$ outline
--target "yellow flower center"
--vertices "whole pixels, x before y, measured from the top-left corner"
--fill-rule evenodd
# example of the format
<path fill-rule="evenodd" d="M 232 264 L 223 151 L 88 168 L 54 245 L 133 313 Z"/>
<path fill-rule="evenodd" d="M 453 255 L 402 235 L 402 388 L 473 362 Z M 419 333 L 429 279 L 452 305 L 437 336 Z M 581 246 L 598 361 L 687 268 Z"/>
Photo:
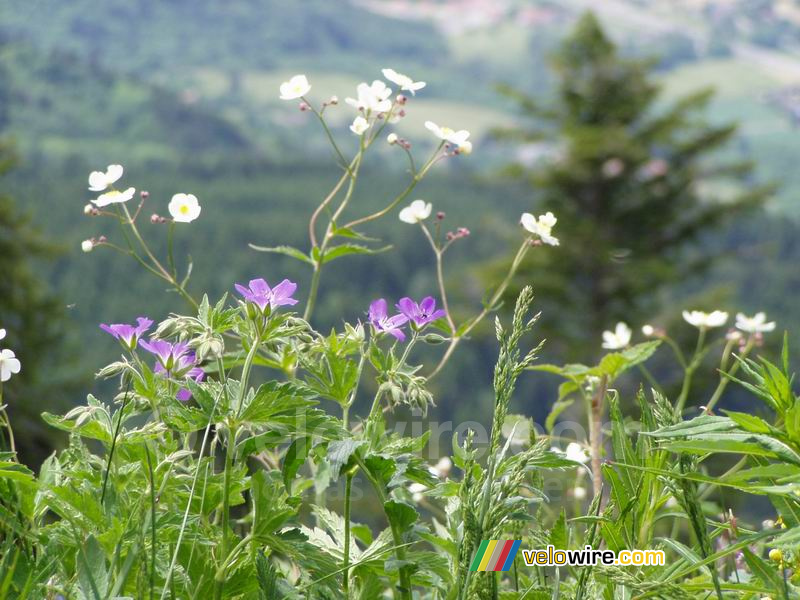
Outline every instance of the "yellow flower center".
<path fill-rule="evenodd" d="M 184 215 L 188 214 L 189 213 L 189 209 L 188 205 L 182 205 L 179 209 L 180 213 Z"/>

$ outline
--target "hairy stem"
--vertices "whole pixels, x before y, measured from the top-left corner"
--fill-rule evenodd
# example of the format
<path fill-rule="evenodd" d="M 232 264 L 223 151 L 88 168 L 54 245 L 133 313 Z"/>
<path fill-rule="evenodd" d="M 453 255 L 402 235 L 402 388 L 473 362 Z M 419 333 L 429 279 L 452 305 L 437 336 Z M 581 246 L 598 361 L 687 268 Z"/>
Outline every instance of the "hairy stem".
<path fill-rule="evenodd" d="M 593 493 L 596 497 L 601 492 L 603 484 L 601 465 L 602 439 L 602 418 L 604 401 L 608 385 L 608 376 L 604 375 L 595 393 L 591 398 L 590 429 L 590 438 L 592 473 Z"/>

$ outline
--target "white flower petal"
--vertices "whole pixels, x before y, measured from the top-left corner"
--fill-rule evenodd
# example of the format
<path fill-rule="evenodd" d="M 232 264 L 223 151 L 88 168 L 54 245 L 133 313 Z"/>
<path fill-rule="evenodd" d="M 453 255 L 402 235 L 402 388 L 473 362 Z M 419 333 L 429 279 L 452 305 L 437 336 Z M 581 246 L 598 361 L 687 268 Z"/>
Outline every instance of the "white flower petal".
<path fill-rule="evenodd" d="M 181 193 L 173 195 L 168 207 L 170 214 L 175 222 L 190 223 L 199 217 L 201 210 L 198 200 L 193 194 L 186 194 Z"/>

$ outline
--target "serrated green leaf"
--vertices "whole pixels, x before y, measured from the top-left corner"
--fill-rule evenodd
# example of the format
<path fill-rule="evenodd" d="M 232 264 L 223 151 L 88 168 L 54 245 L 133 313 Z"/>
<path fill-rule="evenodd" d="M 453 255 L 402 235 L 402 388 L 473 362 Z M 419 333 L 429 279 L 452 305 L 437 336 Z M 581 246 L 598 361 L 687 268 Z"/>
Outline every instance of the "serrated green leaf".
<path fill-rule="evenodd" d="M 287 245 L 283 245 L 271 247 L 258 246 L 251 243 L 249 247 L 254 250 L 261 252 L 265 252 L 281 254 L 288 256 L 309 264 L 314 265 L 314 260 L 303 252 L 293 247 Z"/>
<path fill-rule="evenodd" d="M 354 254 L 365 255 L 373 255 L 387 251 L 393 247 L 390 245 L 374 249 L 358 244 L 343 244 L 336 246 L 334 246 L 326 250 L 322 259 L 322 265 L 341 257 Z"/>

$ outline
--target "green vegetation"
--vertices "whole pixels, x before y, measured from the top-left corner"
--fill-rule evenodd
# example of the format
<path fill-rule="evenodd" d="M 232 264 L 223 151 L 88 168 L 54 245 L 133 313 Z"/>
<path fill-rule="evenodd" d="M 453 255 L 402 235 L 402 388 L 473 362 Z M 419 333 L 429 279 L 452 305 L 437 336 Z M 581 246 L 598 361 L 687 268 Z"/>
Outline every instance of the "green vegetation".
<path fill-rule="evenodd" d="M 526 117 L 535 120 L 533 128 L 502 130 L 501 136 L 514 141 L 544 144 L 543 157 L 535 167 L 512 166 L 505 172 L 526 182 L 538 199 L 537 207 L 558 214 L 560 236 L 567 241 L 557 255 L 534 253 L 519 274 L 520 281 L 536 281 L 546 312 L 564 311 L 571 316 L 545 332 L 573 350 L 584 347 L 586 335 L 598 340 L 602 331 L 617 321 L 639 322 L 658 311 L 664 289 L 710 268 L 712 258 L 706 254 L 690 260 L 687 250 L 702 236 L 729 223 L 736 216 L 762 204 L 770 190 L 765 186 L 747 185 L 751 172 L 750 163 L 712 161 L 710 157 L 734 138 L 734 125 L 711 126 L 702 120 L 712 94 L 707 90 L 695 91 L 653 111 L 659 100 L 659 88 L 652 80 L 648 61 L 621 58 L 593 15 L 586 14 L 553 57 L 558 80 L 555 99 L 546 107 L 514 89 L 504 88 L 505 93 L 517 101 Z"/>

